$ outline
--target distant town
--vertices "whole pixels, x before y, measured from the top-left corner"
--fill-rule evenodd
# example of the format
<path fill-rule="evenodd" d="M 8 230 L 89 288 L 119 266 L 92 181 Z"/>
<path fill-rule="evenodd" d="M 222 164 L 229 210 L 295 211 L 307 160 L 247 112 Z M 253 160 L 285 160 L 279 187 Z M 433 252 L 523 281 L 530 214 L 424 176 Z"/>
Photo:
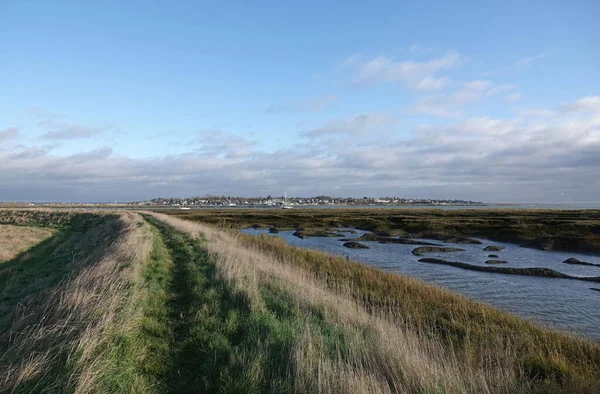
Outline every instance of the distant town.
<path fill-rule="evenodd" d="M 382 197 L 378 198 L 364 197 L 360 198 L 319 196 L 313 197 L 291 197 L 281 196 L 275 197 L 270 195 L 266 197 L 243 197 L 221 196 L 188 197 L 178 198 L 157 198 L 145 201 L 140 201 L 130 204 L 137 205 L 164 206 L 179 207 L 208 207 L 212 206 L 227 207 L 268 207 L 291 206 L 325 206 L 329 205 L 338 206 L 367 206 L 388 205 L 392 206 L 399 205 L 483 205 L 482 202 L 462 200 L 442 199 L 415 199 L 392 197 Z"/>

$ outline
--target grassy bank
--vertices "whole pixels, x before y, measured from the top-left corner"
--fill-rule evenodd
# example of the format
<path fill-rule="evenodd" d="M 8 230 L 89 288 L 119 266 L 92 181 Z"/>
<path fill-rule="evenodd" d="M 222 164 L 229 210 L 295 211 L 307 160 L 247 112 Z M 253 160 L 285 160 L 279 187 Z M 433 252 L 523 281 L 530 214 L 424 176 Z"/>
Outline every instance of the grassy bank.
<path fill-rule="evenodd" d="M 99 387 L 111 392 L 293 392 L 293 382 L 289 359 L 293 347 L 308 323 L 316 333 L 322 330 L 323 323 L 316 320 L 311 323 L 309 316 L 294 308 L 284 294 L 266 285 L 258 287 L 257 298 L 263 308 L 253 309 L 247 293 L 238 291 L 217 275 L 215 264 L 206 251 L 206 240 L 188 236 L 153 218 L 147 218 L 154 228 L 154 246 L 149 263 L 142 273 L 138 287 L 140 295 L 137 322 L 119 335 L 104 362 L 108 368 L 99 383 Z"/>
<path fill-rule="evenodd" d="M 304 228 L 307 234 L 332 233 L 339 227 L 349 227 L 376 232 L 385 235 L 398 235 L 407 237 L 428 238 L 444 240 L 455 236 L 482 237 L 497 241 L 524 244 L 531 247 L 548 250 L 558 250 L 589 253 L 600 253 L 600 211 L 596 210 L 575 211 L 559 210 L 451 210 L 429 209 L 298 209 L 294 210 L 238 209 L 207 209 L 186 211 L 170 210 L 165 213 L 189 220 L 212 224 L 223 227 L 244 228 L 253 226 L 274 227 L 280 230 Z"/>
<path fill-rule="evenodd" d="M 343 330 L 352 330 L 360 326 L 362 317 L 372 331 L 360 345 L 369 360 L 366 364 L 374 363 L 380 367 L 393 360 L 398 371 L 406 371 L 412 365 L 428 364 L 430 368 L 414 370 L 410 380 L 404 377 L 378 376 L 385 381 L 389 380 L 408 391 L 457 392 L 568 392 L 594 392 L 600 388 L 600 348 L 592 343 L 550 330 L 541 329 L 533 324 L 485 305 L 468 300 L 461 296 L 396 275 L 383 272 L 322 253 L 295 248 L 275 237 L 234 236 L 200 225 L 161 217 L 173 226 L 192 234 L 203 234 L 208 237 L 207 247 L 216 258 L 230 259 L 235 255 L 235 265 L 226 269 L 235 271 L 227 276 L 235 283 L 247 254 L 256 256 L 257 261 L 250 260 L 248 270 L 259 278 L 271 278 L 285 283 L 285 289 L 297 303 L 313 302 L 326 310 L 328 316 L 344 317 L 336 321 Z M 379 341 L 394 339 L 394 349 L 377 350 Z M 295 287 L 311 286 L 309 301 L 305 297 L 307 292 Z M 428 377 L 438 375 L 439 381 L 423 383 Z M 407 351 L 415 358 L 407 362 Z M 373 371 L 361 371 L 367 377 Z M 242 277 L 253 277 L 246 271 Z M 337 381 L 337 376 L 330 376 L 331 381 Z"/>
<path fill-rule="evenodd" d="M 282 238 L 263 236 L 257 237 L 242 235 L 239 239 L 244 245 L 261 251 L 281 261 L 285 261 L 312 273 L 323 281 L 331 289 L 341 289 L 371 312 L 383 315 L 439 340 L 456 351 L 461 352 L 476 362 L 494 348 L 509 348 L 515 350 L 515 368 L 522 371 L 525 379 L 537 380 L 556 379 L 562 382 L 569 379 L 573 382 L 592 382 L 600 380 L 600 349 L 597 345 L 549 330 L 541 329 L 533 324 L 480 303 L 471 301 L 459 295 L 398 275 L 383 272 L 362 264 L 350 262 L 342 258 L 315 251 L 305 250 L 290 246 Z"/>
<path fill-rule="evenodd" d="M 81 392 L 160 393 L 164 392 L 401 393 L 599 392 L 600 388 L 600 348 L 592 343 L 548 330 L 438 288 L 321 253 L 297 249 L 274 237 L 253 237 L 156 213 L 93 214 L 92 218 L 69 213 L 57 223 L 48 218 L 55 213 L 36 213 L 34 218 L 18 212 L 18 225 L 53 225 L 54 235 L 26 252 L 33 257 L 25 261 L 16 258 L 0 266 L 3 325 L 0 331 L 0 392 Z"/>
<path fill-rule="evenodd" d="M 0 212 L 0 218 L 5 222 L 36 227 L 50 226 L 55 233 L 51 237 L 7 262 L 0 264 L 0 387 L 0 392 L 55 392 L 90 391 L 98 371 L 95 367 L 97 349 L 101 347 L 106 329 L 112 325 L 123 307 L 123 297 L 145 256 L 149 239 L 141 219 L 135 214 L 109 214 L 81 215 L 71 212 L 18 211 L 11 214 Z"/>

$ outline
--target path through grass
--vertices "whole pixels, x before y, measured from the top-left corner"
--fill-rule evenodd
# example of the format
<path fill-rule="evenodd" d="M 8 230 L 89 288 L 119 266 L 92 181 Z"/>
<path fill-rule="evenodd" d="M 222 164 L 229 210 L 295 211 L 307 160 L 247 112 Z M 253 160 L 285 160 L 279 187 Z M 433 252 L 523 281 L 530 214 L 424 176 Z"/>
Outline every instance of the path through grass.
<path fill-rule="evenodd" d="M 294 346 L 309 324 L 316 333 L 322 333 L 338 348 L 341 335 L 321 319 L 318 314 L 299 310 L 290 297 L 272 286 L 265 285 L 260 288 L 261 309 L 252 308 L 246 295 L 236 291 L 216 275 L 215 267 L 204 247 L 204 239 L 195 240 L 165 224 L 150 217 L 145 218 L 154 227 L 155 241 L 150 260 L 143 271 L 139 290 L 145 295 L 140 303 L 141 317 L 136 328 L 114 340 L 121 345 L 110 348 L 111 362 L 121 374 L 110 371 L 102 378 L 103 388 L 114 391 L 161 392 L 228 392 L 293 392 L 293 383 L 290 359 Z M 137 382 L 133 388 L 130 382 Z"/>

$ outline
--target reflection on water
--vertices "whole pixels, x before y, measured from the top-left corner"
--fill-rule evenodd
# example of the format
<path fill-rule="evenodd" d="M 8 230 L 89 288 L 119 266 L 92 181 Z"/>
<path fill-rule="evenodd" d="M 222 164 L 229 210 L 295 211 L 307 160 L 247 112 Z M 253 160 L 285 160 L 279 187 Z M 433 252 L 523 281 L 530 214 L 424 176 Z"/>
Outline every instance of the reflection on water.
<path fill-rule="evenodd" d="M 477 300 L 482 301 L 546 325 L 576 333 L 600 341 L 600 292 L 591 290 L 590 287 L 600 288 L 600 283 L 572 280 L 523 276 L 471 271 L 443 265 L 422 263 L 410 252 L 417 246 L 397 244 L 380 244 L 376 242 L 363 242 L 371 249 L 347 249 L 338 238 L 314 237 L 303 239 L 293 236 L 293 231 L 283 231 L 277 234 L 292 245 L 314 249 L 338 255 L 347 256 L 353 260 L 360 261 L 383 270 L 401 273 L 428 282 L 443 286 Z M 561 262 L 570 257 L 575 257 L 583 261 L 600 264 L 600 257 L 573 253 L 540 251 L 535 249 L 523 248 L 513 244 L 502 243 L 481 239 L 482 245 L 457 245 L 448 243 L 444 245 L 462 248 L 465 252 L 439 253 L 428 253 L 426 257 L 435 257 L 447 260 L 483 265 L 489 254 L 499 255 L 498 259 L 507 261 L 506 267 L 544 267 L 575 276 L 600 276 L 600 267 L 569 265 Z M 500 245 L 506 248 L 499 252 L 486 252 L 482 249 L 489 245 Z M 247 229 L 242 231 L 249 234 L 267 233 L 266 230 Z M 348 238 L 361 236 L 364 232 L 357 230 L 358 234 L 347 234 Z"/>

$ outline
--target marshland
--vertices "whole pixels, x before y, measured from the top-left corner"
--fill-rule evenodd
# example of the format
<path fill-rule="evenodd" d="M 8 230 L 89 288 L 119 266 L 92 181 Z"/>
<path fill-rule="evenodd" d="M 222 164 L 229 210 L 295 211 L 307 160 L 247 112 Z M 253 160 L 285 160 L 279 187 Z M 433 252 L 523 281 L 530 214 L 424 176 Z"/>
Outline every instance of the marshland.
<path fill-rule="evenodd" d="M 390 267 L 379 267 L 364 256 L 386 247 L 400 264 L 406 255 L 393 248 L 404 248 L 414 260 L 405 259 L 404 265 L 439 269 L 437 276 L 451 269 L 454 275 L 468 275 L 473 272 L 450 266 L 417 262 L 422 258 L 440 257 L 449 262 L 477 247 L 482 257 L 495 253 L 508 262 L 503 267 L 519 267 L 511 249 L 549 253 L 566 253 L 590 264 L 598 260 L 600 211 L 486 212 L 308 210 L 205 210 L 156 212 L 5 209 L 0 214 L 0 392 L 329 392 L 413 393 L 592 392 L 600 391 L 600 347 L 594 338 L 576 330 L 558 329 L 483 302 L 477 296 L 449 291 L 450 286 Z M 420 245 L 391 240 L 415 240 L 465 250 L 445 252 L 422 250 L 422 257 L 410 252 Z M 588 288 L 597 284 L 574 280 L 539 278 L 559 287 L 572 283 L 584 283 L 590 299 L 599 295 Z M 348 249 L 339 239 L 358 239 L 370 249 Z M 313 246 L 328 241 L 336 248 L 327 254 Z M 504 281 L 522 279 L 521 275 L 487 274 Z M 600 270 L 593 266 L 562 264 L 567 269 Z M 505 246 L 504 250 L 482 251 L 486 246 Z"/>

